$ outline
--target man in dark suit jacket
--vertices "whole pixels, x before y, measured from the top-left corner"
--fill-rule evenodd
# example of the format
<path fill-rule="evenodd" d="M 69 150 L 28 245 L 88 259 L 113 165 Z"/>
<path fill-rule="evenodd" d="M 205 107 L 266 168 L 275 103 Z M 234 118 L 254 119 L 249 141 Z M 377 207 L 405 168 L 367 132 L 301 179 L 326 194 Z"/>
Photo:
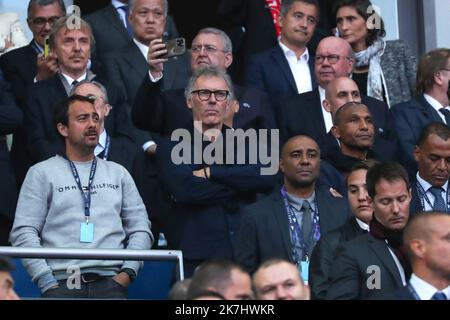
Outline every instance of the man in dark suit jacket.
<path fill-rule="evenodd" d="M 94 76 L 87 68 L 90 51 L 91 37 L 87 23 L 81 20 L 81 29 L 67 30 L 65 23 L 67 18 L 57 21 L 50 37 L 52 49 L 58 57 L 60 72 L 49 79 L 37 83 L 30 87 L 27 96 L 27 102 L 25 110 L 25 123 L 28 139 L 28 146 L 33 163 L 45 160 L 54 155 L 64 151 L 64 144 L 52 126 L 55 107 L 67 97 L 75 81 L 92 80 Z M 111 87 L 108 91 L 111 103 L 114 107 L 111 117 L 108 117 L 106 127 L 108 128 L 110 121 L 112 127 L 109 131 L 112 136 L 119 135 L 134 137 L 124 106 L 124 98 L 120 96 L 120 91 Z M 62 46 L 63 41 L 67 39 L 72 39 L 73 46 Z"/>
<path fill-rule="evenodd" d="M 105 7 L 83 17 L 90 25 L 93 33 L 96 40 L 95 49 L 93 53 L 96 58 L 96 65 L 97 69 L 101 68 L 102 62 L 97 59 L 128 45 L 132 39 L 132 28 L 128 23 L 128 30 L 127 25 L 126 18 L 129 11 L 128 6 L 128 0 L 114 0 Z M 163 38 L 170 39 L 178 37 L 178 32 L 172 18 L 168 15 Z M 124 7 L 124 9 L 119 9 L 120 7 Z"/>
<path fill-rule="evenodd" d="M 254 87 L 269 94 L 273 107 L 278 109 L 278 104 L 289 98 L 298 94 L 310 91 L 316 86 L 314 74 L 314 55 L 309 52 L 307 46 L 313 35 L 318 20 L 319 10 L 317 2 L 308 2 L 301 0 L 285 1 L 281 3 L 281 10 L 279 18 L 279 23 L 281 27 L 281 36 L 278 45 L 271 49 L 250 58 L 246 73 L 246 79 L 245 84 L 250 87 Z M 293 18 L 298 16 L 302 16 L 299 18 Z"/>
<path fill-rule="evenodd" d="M 353 66 L 352 49 L 345 40 L 335 37 L 329 37 L 322 40 L 319 44 L 316 55 L 320 60 L 315 63 L 315 73 L 319 86 L 312 91 L 291 98 L 281 107 L 281 134 L 284 141 L 290 137 L 300 134 L 305 134 L 311 136 L 321 145 L 325 143 L 332 144 L 329 133 L 332 126 L 332 116 L 330 110 L 326 109 L 325 102 L 336 109 L 345 103 L 351 101 L 363 102 L 369 109 L 373 117 L 376 128 L 376 143 L 377 147 L 380 139 L 381 147 L 387 154 L 392 154 L 396 146 L 392 120 L 386 103 L 366 96 L 361 96 L 359 91 L 350 90 L 355 84 L 348 81 L 335 79 L 350 76 Z M 331 56 L 338 57 L 337 61 L 322 58 Z M 334 86 L 329 89 L 328 99 L 326 90 L 331 82 Z M 345 90 L 344 98 L 340 92 Z M 387 142 L 393 140 L 395 142 Z"/>
<path fill-rule="evenodd" d="M 186 100 L 184 96 L 184 90 L 172 90 L 161 92 L 161 80 L 154 82 L 147 75 L 138 91 L 132 111 L 132 118 L 135 125 L 139 128 L 165 135 L 170 135 L 173 130 L 185 127 L 192 117 L 192 113 L 186 104 Z M 191 69 L 195 71 L 206 66 L 215 67 L 225 70 L 230 66 L 233 60 L 232 54 L 231 41 L 223 31 L 213 28 L 207 28 L 199 31 L 192 43 Z M 240 106 L 238 113 L 234 117 L 233 123 L 226 124 L 238 128 L 247 129 L 251 128 L 258 129 L 271 129 L 276 127 L 268 98 L 264 93 L 257 90 L 234 86 Z M 156 59 L 149 63 L 154 65 L 155 70 L 162 70 L 162 62 Z M 161 54 L 156 51 L 155 56 Z"/>
<path fill-rule="evenodd" d="M 147 59 L 149 48 L 153 40 L 157 39 L 161 41 L 166 23 L 166 11 L 164 7 L 164 0 L 160 0 L 156 1 L 154 9 L 161 13 L 160 17 L 156 15 L 151 24 L 152 28 L 148 28 L 148 21 L 140 17 L 140 12 L 151 7 L 154 0 L 140 0 L 135 2 L 132 8 L 130 8 L 129 21 L 133 29 L 133 38 L 126 45 L 119 49 L 104 56 L 102 63 L 102 67 L 105 78 L 109 79 L 122 89 L 127 98 L 127 102 L 131 105 L 134 103 L 137 91 L 144 78 L 149 72 L 149 67 Z M 184 88 L 190 73 L 188 55 L 185 54 L 179 57 L 175 57 L 168 59 L 164 66 L 164 75 L 162 89 L 164 90 Z"/>
<path fill-rule="evenodd" d="M 407 102 L 396 105 L 392 109 L 396 129 L 399 133 L 398 137 L 401 156 L 401 162 L 406 168 L 411 177 L 416 173 L 417 167 L 413 155 L 414 147 L 423 128 L 430 122 L 441 122 L 450 127 L 450 118 L 449 114 L 450 97 L 448 97 L 450 65 L 450 49 L 438 49 L 425 54 L 421 59 L 418 66 L 417 77 L 417 96 Z"/>
<path fill-rule="evenodd" d="M 408 175 L 402 166 L 394 162 L 375 164 L 368 172 L 366 179 L 368 192 L 373 204 L 374 215 L 370 223 L 370 232 L 359 236 L 339 246 L 335 254 L 336 258 L 331 273 L 331 284 L 326 295 L 326 299 L 385 299 L 386 295 L 406 285 L 410 275 L 410 267 L 405 253 L 402 247 L 402 233 L 409 217 L 409 206 L 411 198 Z"/>
<path fill-rule="evenodd" d="M 320 166 L 320 150 L 315 141 L 306 136 L 297 136 L 288 140 L 283 147 L 280 164 L 280 168 L 284 175 L 284 185 L 281 191 L 277 190 L 270 196 L 258 202 L 243 209 L 243 216 L 236 247 L 235 259 L 250 272 L 255 272 L 258 266 L 266 260 L 273 258 L 281 258 L 296 263 L 299 268 L 302 261 L 308 261 L 315 244 L 320 235 L 339 227 L 345 223 L 349 216 L 349 209 L 345 199 L 333 197 L 328 190 L 316 187 L 316 180 L 319 174 Z M 303 207 L 305 202 L 311 205 L 309 211 Z"/>
<path fill-rule="evenodd" d="M 347 188 L 347 196 L 350 207 L 354 217 L 350 218 L 345 225 L 322 236 L 315 247 L 311 256 L 308 283 L 311 289 L 311 295 L 312 299 L 325 299 L 330 283 L 330 274 L 335 261 L 335 253 L 338 246 L 343 243 L 355 238 L 363 233 L 368 231 L 371 218 L 372 220 L 373 210 L 371 206 L 371 201 L 368 195 L 366 185 L 366 174 L 370 167 L 374 165 L 374 162 L 368 161 L 356 163 L 350 171 L 346 180 Z"/>
<path fill-rule="evenodd" d="M 0 246 L 4 246 L 8 245 L 8 239 L 10 230 L 13 222 L 18 193 L 14 171 L 11 164 L 7 144 L 6 135 L 11 133 L 18 127 L 22 125 L 22 121 L 23 115 L 21 109 L 16 105 L 14 97 L 11 92 L 9 86 L 4 80 L 0 80 L 0 179 L 2 182 L 0 185 Z"/>
<path fill-rule="evenodd" d="M 171 214 L 174 224 L 170 231 L 177 237 L 173 241 L 176 247 L 183 251 L 185 273 L 189 276 L 200 263 L 214 257 L 232 259 L 235 234 L 239 225 L 240 215 L 238 209 L 254 200 L 256 193 L 268 191 L 273 186 L 274 178 L 268 175 L 261 175 L 260 166 L 249 164 L 236 165 L 236 159 L 232 158 L 232 163 L 223 158 L 232 152 L 237 157 L 236 149 L 223 138 L 233 131 L 224 124 L 224 120 L 234 98 L 234 94 L 230 78 L 222 70 L 215 68 L 204 68 L 197 71 L 189 83 L 186 100 L 189 107 L 193 109 L 193 119 L 197 123 L 191 123 L 189 130 L 183 130 L 186 134 L 178 144 L 168 139 L 161 139 L 156 154 L 160 182 L 169 195 L 171 204 Z M 218 149 L 213 164 L 202 156 L 197 161 L 193 154 L 205 154 L 207 148 L 223 148 L 220 153 Z M 182 145 L 187 145 L 189 149 L 183 149 L 183 159 L 190 159 L 179 163 L 172 154 Z M 196 141 L 195 135 L 203 136 L 203 142 Z M 213 92 L 208 90 L 212 86 L 215 90 L 213 99 Z M 248 145 L 239 147 L 248 151 Z M 209 129 L 216 129 L 215 134 Z M 211 110 L 215 110 L 214 115 Z"/>
<path fill-rule="evenodd" d="M 421 212 L 412 218 L 405 229 L 404 234 L 404 242 L 407 249 L 410 254 L 413 273 L 407 287 L 402 288 L 392 294 L 389 298 L 397 300 L 450 300 L 450 246 L 443 244 L 450 229 L 450 215 L 442 212 L 434 212 Z"/>
<path fill-rule="evenodd" d="M 46 1 L 44 6 L 36 1 L 30 1 L 30 7 L 28 11 L 28 25 L 33 34 L 33 40 L 28 45 L 9 52 L 0 57 L 0 66 L 4 73 L 5 77 L 11 85 L 19 107 L 23 109 L 26 102 L 26 88 L 36 82 L 47 79 L 54 75 L 58 70 L 57 58 L 51 55 L 46 58 L 43 57 L 45 37 L 50 34 L 51 28 L 56 19 L 65 15 L 65 8 L 63 0 L 55 0 L 51 1 Z M 19 126 L 14 133 L 13 143 L 11 150 L 11 158 L 14 169 L 19 185 L 21 184 L 30 165 L 29 155 L 26 149 L 26 140 L 25 129 Z"/>
<path fill-rule="evenodd" d="M 445 159 L 450 158 L 450 128 L 446 125 L 440 122 L 433 122 L 424 127 L 420 135 L 414 150 L 414 157 L 417 163 L 418 171 L 412 180 L 411 189 L 412 187 L 412 199 L 410 209 L 410 214 L 413 215 L 421 211 L 437 211 L 450 212 L 450 204 L 448 184 L 450 176 L 450 168 Z"/>

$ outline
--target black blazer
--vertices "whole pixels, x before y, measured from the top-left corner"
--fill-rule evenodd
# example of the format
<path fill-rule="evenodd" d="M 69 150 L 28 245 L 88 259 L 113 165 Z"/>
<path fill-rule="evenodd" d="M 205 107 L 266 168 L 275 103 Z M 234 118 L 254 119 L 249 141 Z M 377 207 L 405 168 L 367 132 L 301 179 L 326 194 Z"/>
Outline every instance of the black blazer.
<path fill-rule="evenodd" d="M 267 93 L 271 99 L 272 106 L 277 109 L 282 102 L 298 94 L 296 83 L 288 62 L 280 46 L 276 45 L 275 47 L 260 53 L 250 58 L 248 66 L 246 70 L 246 78 L 245 85 L 249 87 L 253 87 L 258 89 Z M 310 51 L 310 56 L 308 62 L 310 73 L 312 88 L 317 87 L 314 70 L 314 56 Z"/>
<path fill-rule="evenodd" d="M 111 54 L 106 55 L 102 61 L 103 77 L 113 83 L 122 90 L 130 106 L 134 103 L 136 95 L 140 85 L 148 74 L 149 68 L 147 61 L 135 43 L 131 41 L 124 47 Z M 180 89 L 185 87 L 190 75 L 190 70 L 189 66 L 190 62 L 187 54 L 179 57 L 174 57 L 168 60 L 164 65 L 164 72 L 162 90 L 176 89 Z"/>
<path fill-rule="evenodd" d="M 326 146 L 331 149 L 338 146 L 337 141 L 332 136 L 328 135 L 323 118 L 319 89 L 317 88 L 312 91 L 298 95 L 288 100 L 281 108 L 281 136 L 284 141 L 293 136 L 301 134 L 305 134 L 310 136 L 317 141 L 320 147 Z M 367 106 L 372 115 L 375 125 L 376 134 L 373 148 L 376 154 L 382 155 L 384 160 L 397 158 L 396 130 L 394 129 L 392 117 L 386 103 L 367 96 L 362 96 L 362 103 Z"/>
<path fill-rule="evenodd" d="M 192 122 L 192 111 L 188 108 L 184 94 L 184 90 L 180 89 L 176 90 L 171 90 L 162 92 L 160 86 L 160 82 L 152 83 L 147 75 L 142 83 L 138 91 L 132 111 L 132 119 L 135 126 L 141 129 L 161 134 L 165 136 L 171 135 L 174 129 L 184 128 Z M 276 128 L 267 96 L 263 93 L 257 90 L 245 88 L 235 85 L 235 93 L 240 104 L 239 112 L 234 117 L 233 128 L 247 129 L 251 128 L 258 129 L 269 129 Z"/>
<path fill-rule="evenodd" d="M 25 109 L 25 127 L 27 131 L 28 149 L 31 155 L 33 164 L 47 159 L 55 155 L 64 152 L 64 141 L 57 131 L 54 121 L 54 114 L 58 104 L 62 103 L 68 97 L 59 75 L 58 74 L 48 79 L 39 82 L 28 88 L 27 103 Z M 124 98 L 120 96 L 120 91 L 111 86 L 106 84 L 110 104 L 113 105 L 110 115 L 106 118 L 105 127 L 109 135 L 113 137 L 122 136 L 134 139 L 133 132 L 130 121 L 126 113 L 124 103 Z M 102 83 L 100 79 L 94 79 L 96 80 Z"/>
<path fill-rule="evenodd" d="M 277 189 L 273 194 L 243 209 L 243 217 L 236 245 L 235 259 L 250 272 L 255 272 L 259 265 L 266 260 L 273 258 L 281 258 L 292 262 L 292 249 L 290 237 L 288 219 L 284 203 L 279 191 Z M 319 215 L 319 220 L 321 234 L 324 234 L 343 225 L 347 220 L 349 216 L 349 208 L 346 200 L 342 198 L 334 198 L 327 189 L 316 188 L 316 192 Z"/>
<path fill-rule="evenodd" d="M 410 176 L 413 177 L 417 171 L 417 165 L 414 159 L 413 151 L 421 132 L 425 126 L 432 122 L 443 122 L 437 111 L 428 103 L 423 95 L 420 95 L 407 102 L 396 105 L 392 107 L 392 111 L 394 118 L 395 126 L 399 133 L 398 140 L 401 157 L 400 159 L 403 166 L 407 169 Z"/>
<path fill-rule="evenodd" d="M 359 236 L 364 232 L 359 226 L 355 218 L 351 218 L 346 224 L 337 229 L 326 234 L 319 239 L 312 253 L 310 262 L 308 283 L 311 290 L 311 299 L 325 299 L 328 288 L 330 284 L 330 273 L 335 261 L 335 256 L 336 248 L 341 244 Z"/>
<path fill-rule="evenodd" d="M 403 285 L 397 266 L 385 242 L 381 240 L 374 238 L 370 233 L 366 233 L 351 240 L 338 247 L 336 251 L 334 266 L 331 271 L 331 283 L 325 298 L 334 300 L 339 299 L 385 299 L 387 294 L 402 287 Z M 379 288 L 370 289 L 366 283 L 374 283 L 374 276 L 379 280 Z M 373 270 L 373 266 L 379 267 L 379 272 Z"/>

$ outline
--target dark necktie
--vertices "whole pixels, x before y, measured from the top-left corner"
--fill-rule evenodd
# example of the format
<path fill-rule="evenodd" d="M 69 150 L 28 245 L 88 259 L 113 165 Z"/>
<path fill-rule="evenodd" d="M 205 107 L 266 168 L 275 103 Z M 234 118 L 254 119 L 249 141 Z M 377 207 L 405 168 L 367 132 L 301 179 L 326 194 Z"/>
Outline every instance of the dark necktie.
<path fill-rule="evenodd" d="M 447 299 L 446 295 L 442 292 L 436 292 L 431 298 L 430 300 L 447 300 Z"/>
<path fill-rule="evenodd" d="M 429 189 L 435 198 L 433 208 L 434 211 L 444 212 L 448 211 L 446 209 L 446 204 L 442 196 L 441 191 L 442 193 L 442 188 L 438 187 L 432 187 Z"/>
<path fill-rule="evenodd" d="M 133 38 L 133 32 L 132 27 L 129 22 L 128 19 L 128 6 L 121 6 L 117 8 L 121 10 L 125 13 L 125 26 L 131 38 L 132 36 Z"/>
<path fill-rule="evenodd" d="M 307 200 L 305 200 L 302 205 L 302 209 L 301 209 L 303 213 L 302 218 L 302 227 L 303 237 L 306 245 L 308 242 L 312 227 L 311 210 L 311 206 Z"/>
<path fill-rule="evenodd" d="M 442 108 L 438 110 L 445 116 L 445 119 L 447 126 L 450 126 L 450 111 L 445 108 Z"/>

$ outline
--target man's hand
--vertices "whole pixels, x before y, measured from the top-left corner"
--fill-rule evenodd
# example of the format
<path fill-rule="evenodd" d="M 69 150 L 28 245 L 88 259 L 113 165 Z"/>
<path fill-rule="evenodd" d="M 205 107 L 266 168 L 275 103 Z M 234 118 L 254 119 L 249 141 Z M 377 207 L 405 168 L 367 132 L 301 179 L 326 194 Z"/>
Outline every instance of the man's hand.
<path fill-rule="evenodd" d="M 206 167 L 206 168 L 193 171 L 193 175 L 200 178 L 208 179 L 210 176 L 210 167 Z M 205 175 L 206 172 L 206 177 Z"/>
<path fill-rule="evenodd" d="M 150 42 L 148 55 L 147 59 L 149 66 L 149 70 L 154 78 L 158 78 L 162 76 L 163 66 L 164 63 L 167 62 L 167 59 L 160 57 L 167 54 L 166 44 L 160 39 L 155 39 Z"/>
<path fill-rule="evenodd" d="M 125 272 L 121 272 L 112 278 L 113 280 L 114 281 L 121 285 L 122 287 L 127 288 L 131 282 L 130 277 Z"/>
<path fill-rule="evenodd" d="M 51 77 L 57 73 L 59 69 L 57 58 L 53 54 L 49 55 L 46 59 L 43 54 L 44 53 L 42 53 L 38 55 L 37 60 L 37 71 L 36 80 L 39 81 L 47 79 Z"/>
<path fill-rule="evenodd" d="M 148 156 L 154 156 L 156 154 L 157 144 L 152 144 L 149 148 L 148 147 L 146 151 L 147 155 Z"/>

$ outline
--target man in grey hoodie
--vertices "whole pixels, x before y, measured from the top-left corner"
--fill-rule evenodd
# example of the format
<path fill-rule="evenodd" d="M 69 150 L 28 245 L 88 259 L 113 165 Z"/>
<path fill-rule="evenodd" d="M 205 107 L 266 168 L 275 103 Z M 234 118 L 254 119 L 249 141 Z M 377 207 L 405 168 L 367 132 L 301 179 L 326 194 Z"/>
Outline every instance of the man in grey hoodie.
<path fill-rule="evenodd" d="M 98 143 L 99 135 L 99 117 L 92 100 L 84 96 L 74 95 L 58 108 L 55 118 L 58 132 L 65 139 L 65 156 L 57 155 L 30 168 L 21 190 L 14 223 L 10 238 L 13 246 L 30 247 L 69 248 L 136 249 L 141 250 L 150 249 L 153 239 L 145 207 L 133 181 L 127 170 L 116 163 L 103 160 L 94 156 L 94 150 Z M 58 298 L 127 298 L 127 287 L 138 273 L 142 263 L 134 261 L 65 260 L 53 259 L 24 259 L 24 266 L 45 297 Z M 74 271 L 80 274 L 80 281 L 74 281 Z"/>

